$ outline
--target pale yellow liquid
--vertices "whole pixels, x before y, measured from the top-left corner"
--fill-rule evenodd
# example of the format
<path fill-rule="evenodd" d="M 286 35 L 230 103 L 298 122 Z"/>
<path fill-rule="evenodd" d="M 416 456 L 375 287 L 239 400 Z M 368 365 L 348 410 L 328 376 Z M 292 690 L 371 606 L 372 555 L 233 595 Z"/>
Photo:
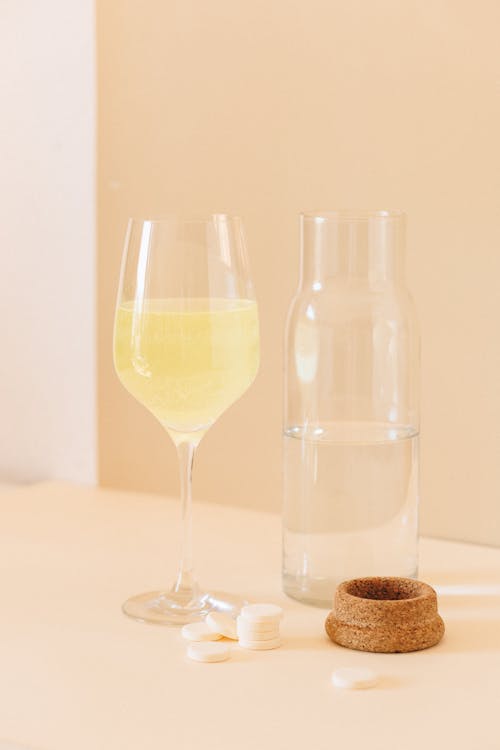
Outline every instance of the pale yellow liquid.
<path fill-rule="evenodd" d="M 259 334 L 256 302 L 250 300 L 228 299 L 145 299 L 142 308 L 132 301 L 118 308 L 115 321 L 114 358 L 116 371 L 125 388 L 157 417 L 167 429 L 181 433 L 205 430 L 235 401 L 245 392 L 255 377 L 259 362 Z"/>

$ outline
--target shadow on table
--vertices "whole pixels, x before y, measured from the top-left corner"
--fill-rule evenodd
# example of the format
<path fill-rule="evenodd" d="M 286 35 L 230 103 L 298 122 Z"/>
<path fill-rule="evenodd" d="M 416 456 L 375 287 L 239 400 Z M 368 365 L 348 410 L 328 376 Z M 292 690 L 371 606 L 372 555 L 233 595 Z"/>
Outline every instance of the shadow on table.
<path fill-rule="evenodd" d="M 434 575 L 429 574 L 425 577 L 435 589 L 438 595 L 438 606 L 446 625 L 445 637 L 440 647 L 449 652 L 486 651 L 500 651 L 500 571 L 485 568 L 483 569 L 461 570 L 450 572 L 439 572 Z"/>
<path fill-rule="evenodd" d="M 499 608 L 500 615 L 500 572 L 488 570 L 459 571 L 452 573 L 440 573 L 426 576 L 426 580 L 434 587 L 438 595 L 439 604 L 447 609 L 460 609 Z"/>
<path fill-rule="evenodd" d="M 466 594 L 472 596 L 487 596 L 500 597 L 500 570 L 493 570 L 489 568 L 484 569 L 460 570 L 449 572 L 439 572 L 435 574 L 430 573 L 426 575 L 425 580 L 437 590 L 438 594 L 455 595 Z"/>
<path fill-rule="evenodd" d="M 500 619 L 463 619 L 445 618 L 446 629 L 444 638 L 440 647 L 445 651 L 452 652 L 465 652 L 500 651 Z"/>
<path fill-rule="evenodd" d="M 301 650 L 305 651 L 318 650 L 323 650 L 325 647 L 340 648 L 329 639 L 325 633 L 319 632 L 317 636 L 283 635 L 283 646 L 288 650 Z"/>

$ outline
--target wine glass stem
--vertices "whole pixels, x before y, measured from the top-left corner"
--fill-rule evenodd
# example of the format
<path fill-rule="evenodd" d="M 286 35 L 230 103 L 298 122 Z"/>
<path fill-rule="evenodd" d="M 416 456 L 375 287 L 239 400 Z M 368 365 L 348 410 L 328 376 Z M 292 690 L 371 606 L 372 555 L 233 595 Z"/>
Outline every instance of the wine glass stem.
<path fill-rule="evenodd" d="M 179 463 L 181 495 L 181 543 L 180 566 L 176 582 L 174 586 L 174 592 L 182 596 L 188 602 L 196 599 L 199 593 L 199 589 L 195 577 L 193 567 L 192 540 L 192 472 L 193 462 L 196 445 L 188 441 L 184 441 L 177 444 L 177 450 Z"/>

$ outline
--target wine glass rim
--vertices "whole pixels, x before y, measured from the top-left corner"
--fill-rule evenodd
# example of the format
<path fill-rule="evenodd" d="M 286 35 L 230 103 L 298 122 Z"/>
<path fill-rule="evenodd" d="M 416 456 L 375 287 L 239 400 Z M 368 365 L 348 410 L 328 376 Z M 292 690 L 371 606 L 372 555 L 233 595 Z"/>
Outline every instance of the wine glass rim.
<path fill-rule="evenodd" d="M 132 216 L 128 219 L 129 224 L 135 223 L 164 224 L 170 223 L 193 224 L 205 224 L 217 219 L 224 219 L 232 221 L 242 221 L 239 215 L 222 212 L 215 212 L 210 214 L 194 214 L 194 215 L 178 213 L 178 214 L 173 213 L 160 216 L 146 216 L 142 217 Z"/>

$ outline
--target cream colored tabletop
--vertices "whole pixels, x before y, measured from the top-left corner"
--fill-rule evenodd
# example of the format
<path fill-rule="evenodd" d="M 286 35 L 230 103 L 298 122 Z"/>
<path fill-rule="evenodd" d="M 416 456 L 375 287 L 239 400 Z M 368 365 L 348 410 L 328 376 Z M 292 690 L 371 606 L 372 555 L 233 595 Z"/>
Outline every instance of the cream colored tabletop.
<path fill-rule="evenodd" d="M 278 602 L 285 608 L 282 649 L 266 652 L 246 652 L 235 647 L 231 661 L 218 664 L 189 663 L 178 630 L 136 623 L 121 615 L 120 606 L 127 595 L 171 583 L 176 562 L 178 503 L 160 497 L 75 487 L 57 482 L 0 491 L 1 618 L 0 623 L 0 739 L 43 750 L 194 750 L 200 748 L 218 750 L 331 750 L 337 748 L 381 750 L 418 750 L 424 748 L 500 749 L 500 549 L 423 539 L 421 547 L 421 577 L 437 587 L 447 630 L 443 643 L 427 651 L 403 655 L 378 655 L 349 651 L 329 643 L 322 629 L 326 611 L 302 606 L 280 593 L 280 519 L 274 515 L 201 504 L 195 510 L 196 563 L 202 583 L 242 594 L 250 600 Z M 383 676 L 379 688 L 363 691 L 340 691 L 330 684 L 332 669 L 348 665 L 370 666 Z"/>

